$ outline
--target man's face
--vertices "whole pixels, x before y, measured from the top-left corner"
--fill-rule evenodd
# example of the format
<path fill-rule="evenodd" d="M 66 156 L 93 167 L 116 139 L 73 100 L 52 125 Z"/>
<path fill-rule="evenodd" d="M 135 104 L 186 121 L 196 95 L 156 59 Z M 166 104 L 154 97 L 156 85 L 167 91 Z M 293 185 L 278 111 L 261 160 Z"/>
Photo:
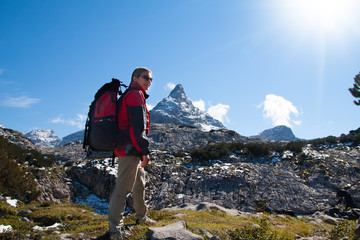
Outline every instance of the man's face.
<path fill-rule="evenodd" d="M 138 78 L 134 77 L 134 81 L 138 83 L 140 86 L 146 90 L 148 90 L 151 85 L 152 81 L 152 73 L 146 71 L 142 73 L 141 73 L 139 77 Z"/>

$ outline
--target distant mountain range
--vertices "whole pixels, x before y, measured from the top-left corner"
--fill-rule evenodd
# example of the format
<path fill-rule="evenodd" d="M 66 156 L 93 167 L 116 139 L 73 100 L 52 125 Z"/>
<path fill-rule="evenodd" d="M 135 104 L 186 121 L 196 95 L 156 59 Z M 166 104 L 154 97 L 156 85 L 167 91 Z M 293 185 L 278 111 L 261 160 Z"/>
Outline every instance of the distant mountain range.
<path fill-rule="evenodd" d="M 160 101 L 150 112 L 150 123 L 171 124 L 193 127 L 203 131 L 226 129 L 226 127 L 219 121 L 215 119 L 205 112 L 194 106 L 190 99 L 186 95 L 182 85 L 178 84 L 167 97 Z M 48 147 L 52 147 L 60 145 L 64 145 L 76 141 L 83 140 L 84 136 L 84 130 L 80 130 L 61 139 L 55 135 L 53 130 L 34 130 L 29 132 L 24 133 L 26 137 L 33 141 L 37 145 Z M 293 141 L 300 140 L 295 137 L 290 128 L 283 126 L 278 126 L 267 130 L 255 136 L 251 136 L 251 138 L 260 138 L 274 140 Z"/>

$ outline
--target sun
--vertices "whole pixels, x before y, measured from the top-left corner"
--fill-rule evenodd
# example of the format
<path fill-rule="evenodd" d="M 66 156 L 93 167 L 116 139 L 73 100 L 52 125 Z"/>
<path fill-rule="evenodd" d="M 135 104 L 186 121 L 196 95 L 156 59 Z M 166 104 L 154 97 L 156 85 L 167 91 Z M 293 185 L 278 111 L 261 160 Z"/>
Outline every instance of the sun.
<path fill-rule="evenodd" d="M 351 28 L 357 27 L 359 23 L 353 19 L 358 19 L 358 12 L 360 5 L 358 0 L 279 0 L 277 3 L 277 9 L 278 19 L 294 33 L 304 35 L 325 34 L 329 36 L 335 36 L 343 34 L 351 30 Z"/>
<path fill-rule="evenodd" d="M 301 19 L 308 27 L 313 26 L 326 31 L 338 30 L 346 24 L 347 20 L 353 9 L 351 9 L 350 1 L 338 0 L 299 0 L 290 2 L 293 4 L 291 12 L 293 12 L 297 18 Z"/>

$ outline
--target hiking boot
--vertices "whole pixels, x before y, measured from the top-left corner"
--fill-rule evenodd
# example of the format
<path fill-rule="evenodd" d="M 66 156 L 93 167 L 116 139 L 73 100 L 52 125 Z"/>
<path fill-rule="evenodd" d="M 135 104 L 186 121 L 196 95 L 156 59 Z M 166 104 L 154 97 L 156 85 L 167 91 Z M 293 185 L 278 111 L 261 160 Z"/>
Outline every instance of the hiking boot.
<path fill-rule="evenodd" d="M 136 219 L 136 224 L 152 225 L 156 225 L 157 222 L 156 221 L 152 219 L 147 216 L 144 217 L 139 219 Z"/>
<path fill-rule="evenodd" d="M 119 229 L 118 231 L 114 232 L 110 232 L 110 240 L 119 240 L 126 239 L 131 236 L 131 234 L 123 228 Z"/>

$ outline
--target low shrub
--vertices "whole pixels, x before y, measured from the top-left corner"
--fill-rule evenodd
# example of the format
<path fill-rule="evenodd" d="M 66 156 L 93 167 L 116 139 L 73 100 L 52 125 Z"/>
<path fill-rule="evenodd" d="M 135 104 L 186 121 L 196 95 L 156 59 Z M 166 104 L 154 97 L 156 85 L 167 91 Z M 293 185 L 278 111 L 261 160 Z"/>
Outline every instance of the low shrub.
<path fill-rule="evenodd" d="M 358 146 L 360 143 L 360 135 L 344 135 L 344 134 L 340 136 L 339 142 L 344 144 L 348 143 L 352 143 L 353 146 Z"/>
<path fill-rule="evenodd" d="M 24 149 L 15 144 L 14 144 L 10 142 L 6 139 L 4 137 L 0 136 L 0 152 L 2 152 L 7 158 L 16 160 L 19 163 L 23 163 L 27 162 L 30 166 L 39 167 L 39 168 L 44 167 L 50 167 L 54 165 L 56 160 L 54 156 L 50 155 L 43 154 L 33 149 Z"/>
<path fill-rule="evenodd" d="M 304 141 L 293 141 L 295 142 L 290 142 L 286 144 L 285 149 L 293 152 L 297 154 L 301 153 L 303 148 L 306 144 L 306 142 Z"/>
<path fill-rule="evenodd" d="M 259 157 L 268 155 L 272 151 L 277 151 L 281 152 L 285 149 L 282 146 L 274 144 L 256 143 L 248 143 L 246 144 L 237 142 L 229 143 L 222 142 L 220 143 L 214 143 L 210 144 L 198 149 L 193 150 L 190 154 L 193 159 L 203 162 L 208 160 L 221 159 L 228 157 L 233 153 L 240 155 L 250 155 L 255 157 Z"/>
<path fill-rule="evenodd" d="M 173 156 L 178 157 L 185 157 L 186 156 L 186 152 L 184 151 L 179 151 L 172 153 Z"/>
<path fill-rule="evenodd" d="M 4 201 L 0 201 L 0 217 L 8 215 L 14 215 L 14 217 L 17 213 L 13 207 L 12 207 Z"/>
<path fill-rule="evenodd" d="M 269 154 L 271 150 L 271 145 L 262 143 L 249 143 L 245 145 L 248 150 L 248 153 L 256 157 L 259 157 L 264 156 Z"/>
<path fill-rule="evenodd" d="M 334 136 L 330 136 L 323 138 L 319 138 L 311 140 L 308 141 L 308 143 L 312 144 L 313 147 L 320 147 L 322 145 L 330 145 L 339 143 L 339 138 L 338 138 Z"/>
<path fill-rule="evenodd" d="M 258 240 L 272 240 L 285 239 L 287 238 L 282 238 L 277 232 L 271 231 L 269 222 L 265 219 L 261 219 L 259 225 L 249 226 L 240 229 L 236 229 L 229 234 L 231 239 L 239 239 Z"/>
<path fill-rule="evenodd" d="M 36 199 L 40 195 L 40 191 L 37 189 L 37 185 L 35 181 L 35 177 L 31 173 L 26 171 L 26 169 L 22 169 L 15 161 L 10 159 L 6 157 L 4 153 L 0 151 L 0 193 L 6 196 L 9 196 L 20 200 L 24 202 L 29 202 Z"/>
<path fill-rule="evenodd" d="M 360 238 L 356 237 L 354 232 L 356 227 L 357 226 L 355 221 L 342 221 L 344 222 L 337 223 L 333 229 L 329 232 L 330 238 L 328 238 L 332 240 L 343 239 L 358 239 Z"/>
<path fill-rule="evenodd" d="M 190 154 L 192 158 L 201 161 L 206 161 L 214 159 L 222 159 L 222 158 L 230 156 L 231 152 L 230 145 L 227 143 L 222 142 L 222 143 L 211 144 L 201 148 L 193 150 Z"/>

